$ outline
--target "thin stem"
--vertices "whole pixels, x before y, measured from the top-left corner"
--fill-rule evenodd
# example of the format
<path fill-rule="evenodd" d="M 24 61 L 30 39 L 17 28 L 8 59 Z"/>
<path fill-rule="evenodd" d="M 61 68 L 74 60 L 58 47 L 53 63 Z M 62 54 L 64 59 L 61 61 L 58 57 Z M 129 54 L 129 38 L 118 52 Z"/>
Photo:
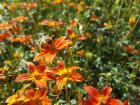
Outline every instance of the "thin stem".
<path fill-rule="evenodd" d="M 121 3 L 118 15 L 115 27 L 117 27 L 120 15 L 122 7 L 124 0 L 122 0 Z"/>

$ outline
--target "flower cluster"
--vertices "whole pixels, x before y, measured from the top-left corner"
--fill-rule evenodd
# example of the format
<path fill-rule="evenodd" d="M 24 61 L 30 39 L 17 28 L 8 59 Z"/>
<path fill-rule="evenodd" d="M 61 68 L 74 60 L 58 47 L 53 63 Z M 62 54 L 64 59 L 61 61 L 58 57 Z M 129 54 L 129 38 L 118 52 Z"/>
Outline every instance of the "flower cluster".
<path fill-rule="evenodd" d="M 84 101 L 83 105 L 129 105 L 129 103 L 127 99 L 123 104 L 121 101 L 120 101 L 116 99 L 111 97 L 110 95 L 112 91 L 112 88 L 108 86 L 105 87 L 101 92 L 100 94 L 97 89 L 91 86 L 85 86 L 84 88 L 88 93 L 90 97 L 90 98 Z"/>
<path fill-rule="evenodd" d="M 15 94 L 9 97 L 7 100 L 8 105 L 18 104 L 29 105 L 27 104 L 34 105 L 49 105 L 51 102 L 51 100 L 46 97 L 46 94 L 48 90 L 47 81 L 56 81 L 56 92 L 57 94 L 59 90 L 60 92 L 68 82 L 69 81 L 76 82 L 80 82 L 84 81 L 84 77 L 75 70 L 77 70 L 81 68 L 77 66 L 67 67 L 63 61 L 58 60 L 57 63 L 57 67 L 48 67 L 44 64 L 38 64 L 37 66 L 34 64 L 30 62 L 27 62 L 27 67 L 29 71 L 30 72 L 21 74 L 17 77 L 15 81 L 18 82 L 29 81 L 33 81 L 36 85 L 37 88 L 42 89 L 39 91 L 40 90 L 29 89 L 25 89 L 28 87 L 24 87 Z M 85 86 L 84 88 L 88 93 L 90 96 L 90 98 L 84 101 L 83 104 L 84 105 L 129 105 L 128 101 L 124 103 L 123 103 L 117 99 L 111 98 L 110 94 L 112 91 L 111 87 L 108 86 L 103 89 L 101 93 L 98 92 L 94 87 L 90 86 Z M 72 41 L 63 36 L 55 40 L 50 43 L 46 43 L 44 44 L 46 45 L 42 46 L 40 54 L 39 54 L 33 59 L 36 60 L 37 60 L 45 58 L 46 64 L 52 63 L 53 60 L 58 52 L 59 51 L 65 48 L 68 49 L 72 42 Z"/>

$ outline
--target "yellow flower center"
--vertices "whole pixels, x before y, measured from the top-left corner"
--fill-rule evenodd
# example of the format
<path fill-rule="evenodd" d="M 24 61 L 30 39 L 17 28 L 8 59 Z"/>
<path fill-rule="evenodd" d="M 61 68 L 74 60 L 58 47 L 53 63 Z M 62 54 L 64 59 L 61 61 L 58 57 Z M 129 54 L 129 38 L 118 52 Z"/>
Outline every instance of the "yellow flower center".
<path fill-rule="evenodd" d="M 68 37 L 71 39 L 75 39 L 76 36 L 75 33 L 73 33 Z"/>
<path fill-rule="evenodd" d="M 101 96 L 97 99 L 99 100 L 99 105 L 105 105 L 107 101 L 107 97 L 103 96 Z"/>
<path fill-rule="evenodd" d="M 55 26 L 55 22 L 54 21 L 50 21 L 52 22 L 49 22 L 48 26 L 50 26 L 54 27 Z"/>
<path fill-rule="evenodd" d="M 69 69 L 65 68 L 65 69 L 59 71 L 59 75 L 65 75 L 69 73 L 70 72 Z"/>
<path fill-rule="evenodd" d="M 42 76 L 37 72 L 35 71 L 32 75 L 36 80 L 40 80 Z"/>

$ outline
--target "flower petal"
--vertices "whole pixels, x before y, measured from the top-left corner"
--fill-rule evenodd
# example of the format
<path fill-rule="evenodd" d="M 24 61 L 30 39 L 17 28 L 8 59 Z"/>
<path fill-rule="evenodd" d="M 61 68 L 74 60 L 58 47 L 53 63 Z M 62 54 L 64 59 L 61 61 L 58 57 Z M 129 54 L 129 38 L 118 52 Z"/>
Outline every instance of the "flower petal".
<path fill-rule="evenodd" d="M 58 77 L 57 80 L 56 84 L 57 88 L 58 91 L 62 90 L 64 86 L 65 86 L 67 82 L 67 78 L 62 77 Z"/>
<path fill-rule="evenodd" d="M 82 105 L 92 105 L 92 102 L 88 99 L 84 101 Z"/>
<path fill-rule="evenodd" d="M 56 78 L 51 74 L 53 73 L 47 73 L 47 79 L 50 80 L 56 80 Z"/>
<path fill-rule="evenodd" d="M 45 54 L 45 59 L 47 64 L 53 63 L 52 62 L 56 55 L 56 53 L 50 54 L 50 53 L 46 55 Z"/>
<path fill-rule="evenodd" d="M 66 36 L 63 36 L 59 38 L 54 41 L 54 45 L 56 46 L 60 44 L 59 43 L 65 40 Z"/>
<path fill-rule="evenodd" d="M 64 37 L 61 37 L 55 40 L 54 44 L 57 50 L 60 50 L 64 48 L 67 48 L 69 44 L 72 44 L 72 41 L 68 40 L 64 40 L 66 39 L 66 36 L 62 36 Z"/>
<path fill-rule="evenodd" d="M 36 57 L 35 55 L 34 61 L 37 61 L 43 57 L 45 57 L 48 53 L 48 51 L 44 51 L 40 52 Z"/>
<path fill-rule="evenodd" d="M 85 86 L 84 88 L 88 93 L 91 97 L 91 98 L 95 99 L 99 99 L 97 98 L 102 94 L 99 93 L 97 89 L 91 86 Z"/>
<path fill-rule="evenodd" d="M 64 69 L 65 67 L 65 65 L 63 61 L 57 60 L 57 63 L 58 69 Z"/>
<path fill-rule="evenodd" d="M 106 86 L 101 92 L 101 94 L 107 97 L 109 97 L 112 91 L 112 88 L 108 86 Z"/>
<path fill-rule="evenodd" d="M 29 62 L 26 63 L 26 64 L 29 71 L 34 72 L 34 71 L 36 67 L 33 63 Z"/>
<path fill-rule="evenodd" d="M 34 81 L 38 88 L 39 87 L 43 89 L 47 89 L 47 85 L 46 80 L 42 80 L 44 79 L 40 80 L 34 80 Z"/>
<path fill-rule="evenodd" d="M 52 3 L 56 5 L 57 5 L 63 2 L 65 0 L 56 0 Z"/>
<path fill-rule="evenodd" d="M 39 93 L 39 97 L 42 98 L 46 97 L 46 95 L 48 91 L 48 89 L 41 89 Z"/>
<path fill-rule="evenodd" d="M 36 94 L 36 90 L 35 90 L 31 88 L 31 89 L 26 90 L 25 93 L 28 98 L 34 98 Z"/>
<path fill-rule="evenodd" d="M 111 98 L 108 104 L 109 105 L 123 105 L 125 104 L 120 101 L 116 99 L 112 98 Z"/>
<path fill-rule="evenodd" d="M 77 39 L 82 40 L 86 40 L 88 38 L 82 35 L 77 35 Z"/>
<path fill-rule="evenodd" d="M 124 105 L 130 105 L 129 99 L 127 99 L 124 103 Z"/>
<path fill-rule="evenodd" d="M 85 100 L 82 105 L 99 105 L 99 102 L 90 98 L 90 99 Z"/>
<path fill-rule="evenodd" d="M 57 50 L 60 50 L 64 48 L 68 48 L 68 45 L 72 44 L 72 41 L 68 40 L 66 40 L 62 42 L 58 45 L 57 44 L 57 48 L 56 46 Z"/>
<path fill-rule="evenodd" d="M 52 67 L 51 68 L 47 68 L 46 67 L 45 72 L 53 73 L 51 74 L 56 74 L 58 71 L 56 67 Z"/>
<path fill-rule="evenodd" d="M 81 68 L 77 66 L 74 66 L 69 68 L 72 72 L 73 71 L 80 69 Z"/>
<path fill-rule="evenodd" d="M 25 73 L 24 74 L 20 74 L 15 80 L 15 82 L 23 81 L 32 80 L 33 79 L 29 74 Z"/>
<path fill-rule="evenodd" d="M 52 102 L 52 100 L 47 97 L 46 98 L 42 100 L 42 105 L 47 105 L 45 104 L 49 105 L 53 105 L 51 104 Z"/>
<path fill-rule="evenodd" d="M 84 80 L 83 76 L 80 74 L 75 72 L 74 71 L 71 75 L 72 80 L 78 82 L 80 82 Z"/>
<path fill-rule="evenodd" d="M 46 65 L 45 65 L 39 64 L 41 65 L 38 65 L 36 69 L 39 73 L 43 73 L 45 71 Z"/>

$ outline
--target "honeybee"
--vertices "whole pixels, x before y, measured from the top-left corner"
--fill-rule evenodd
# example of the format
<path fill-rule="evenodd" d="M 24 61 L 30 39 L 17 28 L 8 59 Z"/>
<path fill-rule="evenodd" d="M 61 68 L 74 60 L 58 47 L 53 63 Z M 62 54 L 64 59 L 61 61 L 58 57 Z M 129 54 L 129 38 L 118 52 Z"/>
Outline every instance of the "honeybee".
<path fill-rule="evenodd" d="M 41 49 L 45 49 L 48 48 L 48 45 L 52 45 L 52 44 L 54 40 L 54 36 L 49 36 L 51 37 L 42 37 L 41 41 L 40 42 L 40 47 Z"/>

